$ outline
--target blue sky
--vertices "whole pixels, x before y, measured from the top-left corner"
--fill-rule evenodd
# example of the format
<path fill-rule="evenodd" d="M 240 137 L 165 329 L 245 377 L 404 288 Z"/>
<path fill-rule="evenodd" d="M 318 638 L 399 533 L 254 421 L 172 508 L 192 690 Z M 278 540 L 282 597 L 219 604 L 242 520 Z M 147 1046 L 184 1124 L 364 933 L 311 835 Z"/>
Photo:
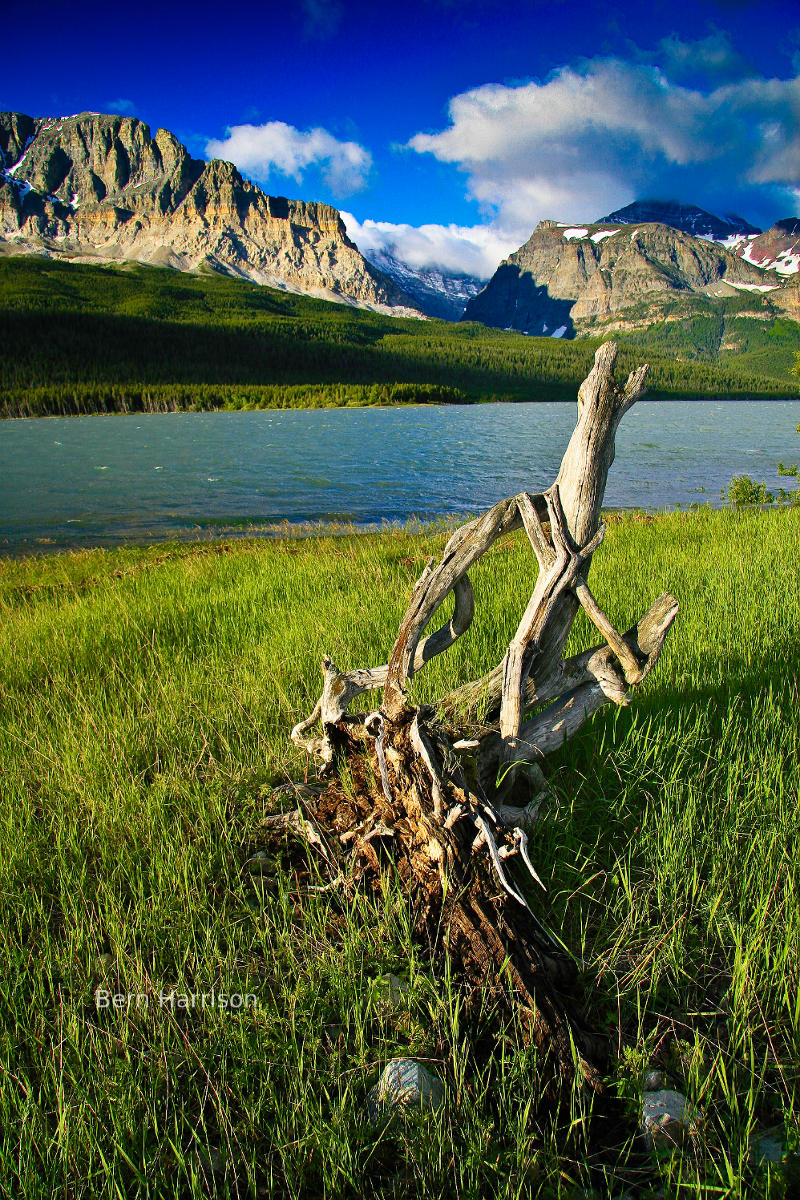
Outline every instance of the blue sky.
<path fill-rule="evenodd" d="M 545 217 L 588 222 L 639 196 L 673 198 L 744 216 L 762 226 L 800 211 L 800 5 L 743 1 L 585 4 L 565 1 L 508 4 L 501 0 L 410 0 L 402 5 L 316 0 L 219 6 L 140 4 L 124 7 L 84 2 L 72 9 L 43 2 L 34 11 L 18 5 L 5 10 L 0 107 L 44 116 L 86 111 L 121 111 L 172 130 L 196 156 L 226 156 L 270 192 L 328 201 L 344 211 L 358 244 L 394 249 L 416 265 L 434 264 L 486 274 Z"/>

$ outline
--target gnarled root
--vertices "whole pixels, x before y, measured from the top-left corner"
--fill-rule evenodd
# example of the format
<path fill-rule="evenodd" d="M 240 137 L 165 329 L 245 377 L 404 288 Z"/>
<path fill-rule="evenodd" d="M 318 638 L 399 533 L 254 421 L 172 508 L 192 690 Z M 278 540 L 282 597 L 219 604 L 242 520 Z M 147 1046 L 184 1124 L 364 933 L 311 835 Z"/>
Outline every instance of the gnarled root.
<path fill-rule="evenodd" d="M 587 586 L 588 569 L 605 533 L 599 514 L 619 420 L 642 392 L 647 367 L 634 371 L 621 389 L 613 381 L 617 347 L 611 342 L 598 349 L 593 369 L 579 390 L 578 420 L 555 483 L 544 493 L 506 498 L 452 534 L 437 564 L 431 559 L 416 584 L 386 666 L 343 672 L 325 658 L 323 691 L 311 715 L 292 729 L 293 742 L 316 757 L 329 784 L 304 821 L 325 849 L 333 842 L 352 856 L 362 877 L 379 884 L 384 870 L 396 871 L 413 907 L 415 933 L 436 953 L 448 953 L 468 985 L 512 998 L 535 1040 L 552 1048 L 565 1075 L 579 1069 L 593 1088 L 600 1088 L 603 1040 L 589 1033 L 568 998 L 576 983 L 576 966 L 538 914 L 542 901 L 533 899 L 541 882 L 531 847 L 534 810 L 512 804 L 522 769 L 540 793 L 543 763 L 605 703 L 624 704 L 654 666 L 679 606 L 667 593 L 625 634 L 619 633 Z M 467 572 L 502 535 L 523 527 L 539 567 L 535 587 L 502 662 L 485 676 L 446 695 L 435 708 L 418 709 L 409 701 L 408 686 L 415 672 L 466 633 L 474 615 L 474 598 Z M 580 606 L 604 638 L 600 646 L 564 659 L 566 638 Z M 358 695 L 383 688 L 380 705 L 368 713 L 351 714 L 348 707 Z M 454 615 L 432 635 L 424 636 L 430 619 L 452 592 Z M 346 760 L 349 789 L 343 787 L 337 766 Z M 474 770 L 466 771 L 461 754 L 472 755 Z"/>
<path fill-rule="evenodd" d="M 368 731 L 377 735 L 369 750 L 360 740 L 340 749 L 348 759 L 348 790 L 333 780 L 314 806 L 314 824 L 335 832 L 338 843 L 351 855 L 360 879 L 380 887 L 384 871 L 394 870 L 409 899 L 414 917 L 414 933 L 435 957 L 447 954 L 475 997 L 489 989 L 500 1004 L 513 1004 L 536 1043 L 553 1051 L 564 1073 L 572 1075 L 577 1065 L 592 1088 L 600 1088 L 605 1041 L 592 1035 L 570 1006 L 566 991 L 575 985 L 578 968 L 537 915 L 532 893 L 544 887 L 533 863 L 527 831 L 501 823 L 491 804 L 467 787 L 457 759 L 434 725 L 413 709 L 395 722 L 368 723 Z"/>

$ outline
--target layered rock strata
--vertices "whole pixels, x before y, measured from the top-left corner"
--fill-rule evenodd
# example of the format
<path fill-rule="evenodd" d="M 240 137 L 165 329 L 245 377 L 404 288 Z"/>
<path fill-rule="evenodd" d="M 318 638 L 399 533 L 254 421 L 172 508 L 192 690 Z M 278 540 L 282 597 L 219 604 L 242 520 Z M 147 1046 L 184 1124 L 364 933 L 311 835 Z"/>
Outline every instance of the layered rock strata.
<path fill-rule="evenodd" d="M 390 279 L 364 258 L 347 235 L 339 211 L 327 204 L 299 201 L 268 195 L 243 177 L 231 162 L 195 160 L 169 130 L 159 129 L 153 137 L 147 124 L 130 117 L 85 113 L 63 118 L 33 118 L 20 113 L 0 112 L 0 249 L 13 253 L 32 252 L 84 261 L 129 260 L 186 270 L 209 268 L 256 282 L 399 315 L 419 315 L 413 301 Z"/>
<path fill-rule="evenodd" d="M 736 290 L 769 291 L 779 282 L 725 247 L 661 224 L 646 224 L 636 227 L 599 224 L 572 226 L 542 220 L 528 241 L 501 264 L 485 289 L 467 304 L 464 319 L 541 336 L 572 336 L 578 323 L 611 317 L 628 309 L 665 299 L 693 295 L 734 295 Z"/>

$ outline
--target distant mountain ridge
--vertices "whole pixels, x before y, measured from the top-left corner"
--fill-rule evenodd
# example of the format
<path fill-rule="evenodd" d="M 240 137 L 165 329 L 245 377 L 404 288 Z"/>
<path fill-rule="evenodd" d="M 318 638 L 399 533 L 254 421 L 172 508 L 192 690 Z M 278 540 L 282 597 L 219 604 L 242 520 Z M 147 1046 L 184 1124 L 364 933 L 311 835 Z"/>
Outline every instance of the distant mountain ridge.
<path fill-rule="evenodd" d="M 793 217 L 779 221 L 770 229 L 759 235 L 745 239 L 736 247 L 736 251 L 744 260 L 757 266 L 764 271 L 774 271 L 777 277 L 786 277 L 797 274 L 800 270 L 800 218 Z"/>
<path fill-rule="evenodd" d="M 34 118 L 14 111 L 0 113 L 0 251 L 37 253 L 83 261 L 130 260 L 186 270 L 212 269 L 260 283 L 399 315 L 420 315 L 412 300 L 393 281 L 365 259 L 348 237 L 339 211 L 329 205 L 270 196 L 242 176 L 230 162 L 195 160 L 171 132 L 160 128 L 153 137 L 148 126 L 135 118 L 91 113 L 59 118 Z"/>
<path fill-rule="evenodd" d="M 618 225 L 663 224 L 693 236 L 724 243 L 734 238 L 760 234 L 761 230 L 737 215 L 718 216 L 696 206 L 679 203 L 675 201 L 641 200 L 632 203 L 598 220 L 594 224 L 603 225 L 614 224 Z"/>
<path fill-rule="evenodd" d="M 468 274 L 451 272 L 437 267 L 413 267 L 386 249 L 372 249 L 364 252 L 364 257 L 385 274 L 392 278 L 401 290 L 410 297 L 420 311 L 431 317 L 453 321 L 458 321 L 462 318 L 467 302 L 484 287 L 485 281 Z"/>

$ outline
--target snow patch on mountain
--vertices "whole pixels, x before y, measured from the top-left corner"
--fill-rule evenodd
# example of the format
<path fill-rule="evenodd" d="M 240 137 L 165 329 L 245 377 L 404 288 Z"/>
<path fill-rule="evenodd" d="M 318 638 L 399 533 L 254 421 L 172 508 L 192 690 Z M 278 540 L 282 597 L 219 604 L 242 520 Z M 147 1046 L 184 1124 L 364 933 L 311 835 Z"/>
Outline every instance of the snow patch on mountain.
<path fill-rule="evenodd" d="M 767 259 L 760 259 L 753 257 L 752 247 L 749 243 L 742 252 L 741 256 L 744 260 L 752 265 L 759 267 L 764 267 L 766 263 Z"/>
<path fill-rule="evenodd" d="M 753 292 L 764 293 L 776 290 L 779 285 L 761 285 L 743 282 L 735 282 L 731 280 L 726 280 L 727 285 L 738 290 L 743 290 Z"/>
<path fill-rule="evenodd" d="M 786 277 L 797 274 L 800 270 L 800 218 L 790 218 L 779 222 L 769 230 L 755 239 L 749 239 L 744 247 L 735 251 L 746 261 L 764 271 L 774 271 L 776 275 Z"/>
<path fill-rule="evenodd" d="M 20 157 L 14 165 L 5 171 L 6 176 L 13 178 L 26 157 L 29 148 L 34 141 L 36 135 L 34 134 L 28 137 L 22 149 L 22 152 Z"/>
<path fill-rule="evenodd" d="M 790 251 L 782 251 L 775 262 L 769 269 L 773 269 L 779 274 L 788 276 L 800 272 L 800 253 L 793 253 Z"/>

